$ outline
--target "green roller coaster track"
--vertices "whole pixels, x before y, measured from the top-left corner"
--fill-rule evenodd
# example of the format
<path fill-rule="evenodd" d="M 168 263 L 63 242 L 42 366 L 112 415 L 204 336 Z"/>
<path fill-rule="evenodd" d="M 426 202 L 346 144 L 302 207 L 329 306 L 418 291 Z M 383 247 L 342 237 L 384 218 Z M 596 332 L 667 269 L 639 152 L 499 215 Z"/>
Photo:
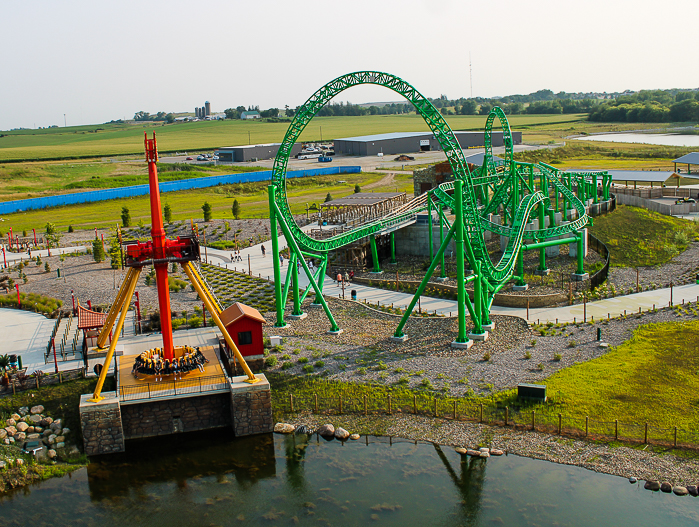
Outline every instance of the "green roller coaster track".
<path fill-rule="evenodd" d="M 438 264 L 444 261 L 444 253 L 453 238 L 456 249 L 459 333 L 453 345 L 460 347 L 470 343 L 470 337 L 483 339 L 487 337 L 487 330 L 494 327 L 490 319 L 490 310 L 495 294 L 513 278 L 518 286 L 525 286 L 522 250 L 539 249 L 539 270 L 546 271 L 545 248 L 554 245 L 577 243 L 578 262 L 576 276 L 584 276 L 582 256 L 583 228 L 592 221 L 586 213 L 586 201 L 599 201 L 598 184 L 601 188 L 602 199 L 609 199 L 610 176 L 606 173 L 567 173 L 545 164 L 522 163 L 514 160 L 512 135 L 505 113 L 497 106 L 488 115 L 485 128 L 485 157 L 482 166 L 472 172 L 451 129 L 439 111 L 411 85 L 396 76 L 376 71 L 364 71 L 344 75 L 333 80 L 314 93 L 297 111 L 276 156 L 269 192 L 271 232 L 276 233 L 279 224 L 290 248 L 290 259 L 286 281 L 282 284 L 278 255 L 279 251 L 276 235 L 272 237 L 277 318 L 276 327 L 285 327 L 284 310 L 289 293 L 293 292 L 293 310 L 291 318 L 303 316 L 300 304 L 312 290 L 315 294 L 315 303 L 322 305 L 331 324 L 330 332 L 341 332 L 322 294 L 323 282 L 328 263 L 328 252 L 369 237 L 377 269 L 375 236 L 391 232 L 414 221 L 417 212 L 428 211 L 432 239 L 432 211 L 437 210 L 442 232 L 447 228 L 436 255 L 430 246 L 431 265 L 394 333 L 395 339 L 405 339 L 403 328 Z M 388 88 L 406 98 L 423 118 L 439 143 L 453 171 L 454 181 L 443 183 L 384 217 L 347 232 L 321 240 L 310 237 L 297 226 L 289 207 L 286 194 L 286 171 L 292 148 L 309 122 L 330 100 L 348 88 L 364 84 L 374 84 Z M 508 239 L 501 258 L 494 263 L 487 249 L 484 234 L 487 230 Z M 492 128 L 496 118 L 500 122 L 505 150 L 504 163 L 496 165 L 492 153 Z M 296 262 L 300 263 L 311 284 L 306 291 L 300 292 Z M 305 257 L 317 258 L 322 263 L 314 273 L 308 268 Z M 564 218 L 571 216 L 570 221 L 556 221 L 561 196 Z M 474 326 L 470 336 L 466 334 L 466 310 Z M 473 301 L 465 290 L 467 282 L 474 282 Z M 443 210 L 454 211 L 454 219 L 450 226 Z M 529 218 L 535 216 L 540 228 L 533 229 Z M 471 273 L 466 277 L 464 261 L 468 262 Z"/>

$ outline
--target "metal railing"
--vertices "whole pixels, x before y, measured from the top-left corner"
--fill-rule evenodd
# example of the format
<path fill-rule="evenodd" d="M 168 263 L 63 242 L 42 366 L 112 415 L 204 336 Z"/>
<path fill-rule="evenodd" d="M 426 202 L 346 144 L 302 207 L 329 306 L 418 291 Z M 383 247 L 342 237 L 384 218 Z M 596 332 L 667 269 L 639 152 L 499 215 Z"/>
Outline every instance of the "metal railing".
<path fill-rule="evenodd" d="M 135 385 L 118 386 L 119 398 L 121 402 L 148 399 L 166 398 L 190 394 L 195 394 L 213 392 L 228 389 L 229 381 L 224 374 L 212 376 L 203 376 L 179 380 L 152 382 Z"/>

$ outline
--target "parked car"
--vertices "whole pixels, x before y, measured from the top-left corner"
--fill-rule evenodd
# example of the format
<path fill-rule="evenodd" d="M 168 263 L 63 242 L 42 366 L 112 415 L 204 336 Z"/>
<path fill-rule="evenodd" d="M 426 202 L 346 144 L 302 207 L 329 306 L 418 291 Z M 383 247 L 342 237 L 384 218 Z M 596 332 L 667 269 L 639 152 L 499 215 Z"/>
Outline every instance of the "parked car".
<path fill-rule="evenodd" d="M 188 161 L 193 160 L 193 157 L 189 156 L 187 156 L 186 159 Z"/>
<path fill-rule="evenodd" d="M 205 161 L 206 159 L 207 158 L 203 155 L 199 155 L 198 157 L 197 155 L 197 161 Z"/>
<path fill-rule="evenodd" d="M 219 160 L 219 156 L 215 155 L 214 155 L 212 159 L 216 161 L 217 160 Z"/>
<path fill-rule="evenodd" d="M 40 452 L 45 448 L 43 444 L 39 441 L 29 441 L 25 442 L 21 450 L 22 453 L 27 454 L 35 455 Z"/>
<path fill-rule="evenodd" d="M 332 162 L 332 157 L 326 156 L 321 156 L 319 157 L 318 158 L 318 162 L 325 163 Z"/>

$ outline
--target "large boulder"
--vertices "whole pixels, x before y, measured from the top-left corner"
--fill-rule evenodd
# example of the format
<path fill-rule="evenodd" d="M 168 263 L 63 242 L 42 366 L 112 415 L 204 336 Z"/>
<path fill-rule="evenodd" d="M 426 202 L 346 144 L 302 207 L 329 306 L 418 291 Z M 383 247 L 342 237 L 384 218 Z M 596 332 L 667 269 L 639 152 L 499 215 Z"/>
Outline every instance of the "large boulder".
<path fill-rule="evenodd" d="M 8 435 L 6 430 L 3 428 L 4 429 L 0 429 L 0 440 L 4 440 L 7 436 Z"/>
<path fill-rule="evenodd" d="M 334 436 L 338 439 L 343 441 L 349 438 L 350 435 L 349 432 L 344 429 L 340 427 L 338 427 L 334 432 Z"/>
<path fill-rule="evenodd" d="M 45 417 L 41 420 L 40 424 L 42 427 L 46 427 L 50 426 L 53 422 L 53 419 L 50 417 Z"/>
<path fill-rule="evenodd" d="M 501 456 L 505 453 L 501 450 L 497 449 L 491 449 L 490 454 L 493 456 Z"/>
<path fill-rule="evenodd" d="M 67 428 L 63 428 L 62 431 L 61 435 L 67 435 L 70 431 L 70 429 L 66 427 Z"/>
<path fill-rule="evenodd" d="M 36 425 L 36 424 L 40 424 L 42 420 L 42 417 L 39 415 L 33 415 L 29 416 L 29 422 L 30 422 Z"/>
<path fill-rule="evenodd" d="M 663 492 L 669 493 L 672 492 L 672 485 L 668 482 L 662 482 L 660 486 L 660 490 Z"/>
<path fill-rule="evenodd" d="M 57 454 L 55 450 L 51 449 L 49 449 L 47 453 L 47 454 L 50 459 L 54 459 L 55 458 Z"/>
<path fill-rule="evenodd" d="M 20 419 L 23 417 L 16 413 L 15 413 L 11 415 L 12 416 L 10 417 L 16 421 L 22 420 Z"/>
<path fill-rule="evenodd" d="M 328 438 L 330 437 L 334 437 L 335 429 L 333 425 L 331 424 L 323 424 L 317 431 L 318 434 L 322 437 Z"/>
<path fill-rule="evenodd" d="M 464 455 L 467 453 L 467 449 L 466 449 L 462 447 L 456 447 L 455 450 L 458 453 L 462 455 Z"/>
<path fill-rule="evenodd" d="M 56 441 L 57 436 L 55 434 L 51 434 L 48 438 L 48 444 L 54 444 Z"/>
<path fill-rule="evenodd" d="M 677 485 L 679 486 L 674 486 L 672 490 L 673 490 L 674 494 L 678 495 L 679 496 L 685 496 L 688 494 L 688 490 L 686 487 Z"/>
<path fill-rule="evenodd" d="M 479 456 L 480 452 L 476 450 L 471 449 L 467 449 L 466 454 L 467 452 L 467 455 L 476 457 Z"/>
<path fill-rule="evenodd" d="M 290 434 L 294 432 L 295 428 L 293 425 L 285 423 L 277 423 L 274 428 L 274 432 L 276 433 L 285 434 Z M 60 439 L 62 440 L 64 439 L 61 435 Z"/>
<path fill-rule="evenodd" d="M 647 480 L 644 485 L 644 488 L 647 490 L 657 491 L 660 490 L 660 484 L 658 481 L 654 480 Z"/>
<path fill-rule="evenodd" d="M 6 426 L 16 426 L 17 422 L 15 419 L 11 418 L 10 418 L 5 422 Z"/>
<path fill-rule="evenodd" d="M 28 435 L 27 433 L 26 439 L 29 441 L 36 441 L 40 440 L 40 434 L 36 433 L 29 433 Z"/>
<path fill-rule="evenodd" d="M 313 433 L 313 429 L 309 426 L 305 425 L 301 425 L 296 428 L 295 433 L 297 435 L 312 435 Z M 66 428 L 63 431 L 65 436 L 65 434 Z"/>
<path fill-rule="evenodd" d="M 60 449 L 65 448 L 65 442 L 58 442 L 55 444 L 55 448 L 57 449 Z"/>
<path fill-rule="evenodd" d="M 25 432 L 28 430 L 29 426 L 27 423 L 23 422 L 19 422 L 16 426 L 17 430 L 20 432 Z"/>
<path fill-rule="evenodd" d="M 13 437 L 17 432 L 17 428 L 14 426 L 8 426 L 4 428 L 8 436 Z"/>
<path fill-rule="evenodd" d="M 699 496 L 699 490 L 696 485 L 687 485 L 687 487 L 686 487 L 689 494 L 695 497 Z"/>
<path fill-rule="evenodd" d="M 51 423 L 50 426 L 51 429 L 54 430 L 58 429 L 59 431 L 62 427 L 62 421 L 61 419 L 57 419 Z"/>
<path fill-rule="evenodd" d="M 36 405 L 31 408 L 30 412 L 32 415 L 44 413 L 44 407 L 41 405 Z"/>
<path fill-rule="evenodd" d="M 360 439 L 360 435 L 356 433 L 350 435 L 350 440 L 358 440 Z"/>
<path fill-rule="evenodd" d="M 18 410 L 18 413 L 22 416 L 24 416 L 28 414 L 29 412 L 29 408 L 25 406 L 24 407 L 20 407 Z"/>
<path fill-rule="evenodd" d="M 26 433 L 22 432 L 17 432 L 17 434 L 15 434 L 14 438 L 16 441 L 21 442 L 26 440 Z"/>

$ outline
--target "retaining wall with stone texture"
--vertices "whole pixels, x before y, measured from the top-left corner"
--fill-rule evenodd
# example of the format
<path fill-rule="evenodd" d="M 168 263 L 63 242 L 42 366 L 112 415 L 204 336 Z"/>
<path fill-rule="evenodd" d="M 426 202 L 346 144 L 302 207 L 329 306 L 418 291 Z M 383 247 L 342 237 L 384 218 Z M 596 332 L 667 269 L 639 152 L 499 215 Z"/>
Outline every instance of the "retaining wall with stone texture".
<path fill-rule="evenodd" d="M 80 409 L 80 417 L 84 446 L 84 451 L 87 456 L 123 452 L 125 448 L 120 405 L 115 392 L 101 393 L 106 398 L 98 403 L 91 403 L 86 401 L 93 395 L 87 394 L 81 396 Z"/>

